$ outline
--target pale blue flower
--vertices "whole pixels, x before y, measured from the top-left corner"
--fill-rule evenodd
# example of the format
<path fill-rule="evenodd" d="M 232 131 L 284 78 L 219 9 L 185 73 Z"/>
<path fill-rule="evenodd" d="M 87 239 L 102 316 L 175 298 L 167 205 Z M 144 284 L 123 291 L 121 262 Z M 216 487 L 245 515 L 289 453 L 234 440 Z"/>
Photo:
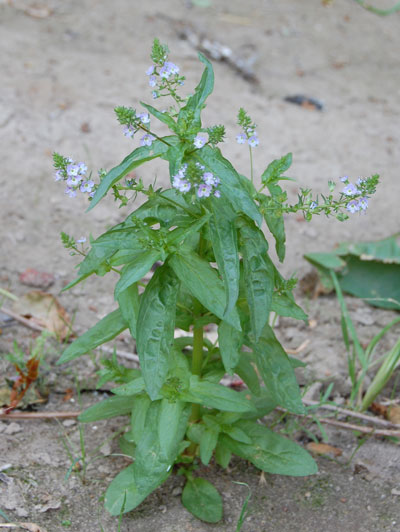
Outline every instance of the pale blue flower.
<path fill-rule="evenodd" d="M 144 112 L 142 113 L 137 114 L 137 118 L 141 121 L 142 124 L 146 124 L 150 122 L 150 115 L 147 113 Z"/>
<path fill-rule="evenodd" d="M 197 195 L 199 198 L 204 197 L 209 197 L 212 191 L 212 187 L 210 185 L 204 184 L 200 184 L 198 187 L 197 191 Z"/>
<path fill-rule="evenodd" d="M 248 139 L 248 143 L 250 146 L 251 147 L 257 147 L 259 144 L 259 140 L 257 135 L 255 134 Z"/>
<path fill-rule="evenodd" d="M 55 181 L 59 181 L 64 179 L 64 172 L 60 169 L 56 171 L 54 177 Z"/>
<path fill-rule="evenodd" d="M 354 213 L 360 210 L 359 202 L 356 200 L 351 200 L 346 206 L 346 208 L 349 212 Z"/>
<path fill-rule="evenodd" d="M 149 134 L 145 134 L 140 140 L 141 146 L 151 146 L 155 138 L 153 135 Z"/>
<path fill-rule="evenodd" d="M 358 204 L 359 208 L 363 210 L 364 212 L 368 207 L 368 198 L 366 197 L 362 197 L 358 199 Z"/>
<path fill-rule="evenodd" d="M 340 178 L 340 181 L 344 183 L 347 183 L 348 181 L 348 176 L 344 176 Z"/>
<path fill-rule="evenodd" d="M 84 193 L 87 192 L 89 193 L 93 191 L 92 190 L 95 184 L 94 183 L 92 180 L 88 180 L 83 183 L 82 183 L 80 187 L 80 191 Z"/>
<path fill-rule="evenodd" d="M 76 243 L 85 243 L 86 241 L 86 237 L 82 236 L 82 237 L 76 240 Z"/>
<path fill-rule="evenodd" d="M 152 94 L 153 99 L 157 99 L 159 96 L 158 97 L 158 93 L 157 91 L 153 91 Z"/>
<path fill-rule="evenodd" d="M 154 65 L 151 65 L 146 71 L 146 75 L 151 76 L 154 72 L 155 68 Z"/>
<path fill-rule="evenodd" d="M 366 179 L 365 178 L 361 178 L 361 177 L 357 179 L 356 184 L 359 186 L 361 186 L 366 183 Z"/>
<path fill-rule="evenodd" d="M 75 187 L 79 185 L 82 180 L 82 176 L 78 175 L 74 176 L 70 176 L 68 177 L 66 182 L 69 188 L 70 187 Z"/>
<path fill-rule="evenodd" d="M 65 191 L 65 195 L 66 194 L 71 198 L 72 198 L 76 197 L 77 193 L 76 190 L 69 187 L 67 187 Z"/>
<path fill-rule="evenodd" d="M 342 192 L 344 195 L 349 196 L 355 195 L 359 193 L 359 191 L 355 185 L 351 183 L 348 183 L 344 188 Z"/>
<path fill-rule="evenodd" d="M 208 185 L 213 185 L 215 184 L 215 180 L 214 176 L 211 172 L 207 172 L 203 174 L 202 178 L 205 184 Z"/>
<path fill-rule="evenodd" d="M 129 126 L 125 126 L 123 130 L 123 133 L 125 137 L 129 138 L 133 138 L 135 133 L 135 130 L 133 126 L 131 125 Z"/>
<path fill-rule="evenodd" d="M 219 190 L 215 190 L 214 192 L 214 196 L 217 198 L 220 198 L 221 194 Z"/>
<path fill-rule="evenodd" d="M 86 173 L 88 169 L 87 165 L 83 162 L 79 162 L 77 165 L 78 167 L 78 171 L 79 175 L 80 175 L 84 176 Z"/>
<path fill-rule="evenodd" d="M 67 165 L 66 171 L 68 176 L 72 177 L 73 176 L 77 176 L 79 172 L 79 167 L 78 165 L 71 162 L 71 163 Z"/>
<path fill-rule="evenodd" d="M 149 86 L 153 88 L 157 85 L 157 81 L 156 76 L 152 76 L 154 75 L 150 76 L 149 81 Z"/>
<path fill-rule="evenodd" d="M 205 145 L 207 138 L 201 135 L 197 135 L 194 140 L 193 142 L 196 148 L 200 149 L 201 148 Z"/>
<path fill-rule="evenodd" d="M 241 133 L 236 136 L 236 140 L 238 144 L 244 144 L 246 142 L 247 138 L 247 136 L 243 133 Z"/>
<path fill-rule="evenodd" d="M 310 204 L 309 208 L 311 209 L 309 210 L 313 210 L 319 205 L 314 201 L 313 200 Z"/>

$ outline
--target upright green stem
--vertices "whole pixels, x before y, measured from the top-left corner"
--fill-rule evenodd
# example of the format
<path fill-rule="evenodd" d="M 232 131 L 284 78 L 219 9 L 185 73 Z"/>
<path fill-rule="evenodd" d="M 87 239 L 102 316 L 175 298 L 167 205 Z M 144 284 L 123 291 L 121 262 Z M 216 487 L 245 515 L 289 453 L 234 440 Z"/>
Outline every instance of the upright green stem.
<path fill-rule="evenodd" d="M 200 377 L 201 376 L 203 361 L 203 345 L 204 341 L 203 338 L 204 332 L 202 326 L 198 327 L 195 327 L 193 333 L 193 342 L 192 365 L 192 374 Z M 200 416 L 200 404 L 192 403 L 192 411 L 190 419 L 193 422 L 197 421 Z M 201 316 L 202 306 L 200 302 L 196 300 L 194 302 L 194 315 L 196 321 Z M 198 251 L 199 256 L 202 256 L 204 244 L 204 240 L 201 234 L 200 237 Z"/>
<path fill-rule="evenodd" d="M 253 175 L 253 161 L 252 150 L 251 146 L 249 146 L 250 160 L 250 166 L 251 182 L 253 183 L 254 180 Z"/>

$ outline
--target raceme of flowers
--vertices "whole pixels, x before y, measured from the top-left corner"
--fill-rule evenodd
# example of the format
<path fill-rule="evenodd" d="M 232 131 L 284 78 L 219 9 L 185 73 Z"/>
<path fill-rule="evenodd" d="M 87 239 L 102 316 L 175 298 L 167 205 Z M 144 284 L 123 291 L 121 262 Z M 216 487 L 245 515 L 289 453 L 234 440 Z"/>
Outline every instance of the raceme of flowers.
<path fill-rule="evenodd" d="M 65 193 L 71 198 L 77 197 L 77 192 L 88 193 L 89 197 L 93 197 L 95 184 L 87 174 L 87 168 L 86 164 L 82 162 L 76 163 L 70 158 L 64 158 L 63 163 L 58 166 L 55 173 L 55 181 L 66 181 L 66 186 Z"/>
<path fill-rule="evenodd" d="M 212 196 L 219 198 L 220 196 L 220 192 L 217 188 L 220 182 L 219 178 L 210 172 L 204 172 L 205 167 L 199 163 L 196 163 L 196 172 L 192 172 L 192 176 L 189 176 L 188 165 L 184 164 L 172 178 L 172 187 L 183 193 L 186 193 L 195 188 L 196 197 L 200 198 L 206 198 Z"/>
<path fill-rule="evenodd" d="M 349 202 L 347 203 L 346 208 L 352 214 L 359 211 L 364 212 L 368 207 L 368 197 L 365 193 L 365 186 L 367 182 L 364 178 L 360 178 L 356 181 L 356 185 L 350 182 L 347 176 L 345 176 L 340 179 L 345 185 L 342 191 L 342 194 L 351 198 Z"/>
<path fill-rule="evenodd" d="M 257 134 L 255 130 L 249 128 L 245 133 L 241 133 L 236 136 L 236 140 L 238 144 L 244 144 L 247 142 L 250 147 L 257 147 L 259 144 L 259 139 Z"/>

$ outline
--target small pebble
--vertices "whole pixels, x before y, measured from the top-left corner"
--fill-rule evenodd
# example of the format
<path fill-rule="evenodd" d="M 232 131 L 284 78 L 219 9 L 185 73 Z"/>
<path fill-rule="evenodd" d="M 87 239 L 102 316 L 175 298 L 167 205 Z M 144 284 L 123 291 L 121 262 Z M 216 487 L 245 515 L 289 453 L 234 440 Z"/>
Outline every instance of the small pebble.
<path fill-rule="evenodd" d="M 172 490 L 172 494 L 173 496 L 177 496 L 181 495 L 182 491 L 182 489 L 179 485 L 178 487 L 176 487 Z"/>
<path fill-rule="evenodd" d="M 21 426 L 17 423 L 13 422 L 12 421 L 4 431 L 4 434 L 11 435 L 15 434 L 21 431 L 22 430 Z"/>
<path fill-rule="evenodd" d="M 63 426 L 68 427 L 70 427 L 76 425 L 76 420 L 72 419 L 67 420 L 63 421 Z"/>

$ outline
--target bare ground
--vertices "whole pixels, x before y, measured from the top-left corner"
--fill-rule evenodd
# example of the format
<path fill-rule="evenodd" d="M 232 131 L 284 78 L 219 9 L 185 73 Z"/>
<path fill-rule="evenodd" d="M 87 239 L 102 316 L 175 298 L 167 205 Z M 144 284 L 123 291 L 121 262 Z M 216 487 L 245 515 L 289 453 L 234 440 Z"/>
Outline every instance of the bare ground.
<path fill-rule="evenodd" d="M 0 217 L 2 231 L 0 285 L 19 296 L 29 289 L 19 282 L 19 274 L 29 267 L 52 273 L 56 281 L 50 290 L 74 318 L 77 331 L 81 333 L 112 309 L 112 279 L 94 279 L 58 296 L 61 287 L 74 278 L 73 261 L 59 243 L 60 230 L 78 237 L 96 235 L 125 216 L 109 198 L 88 215 L 84 198 L 68 199 L 51 175 L 52 150 L 86 161 L 92 169 L 113 167 L 132 149 L 132 142 L 122 136 L 112 112 L 116 105 L 137 105 L 140 99 L 150 100 L 145 74 L 154 36 L 169 44 L 172 60 L 181 66 L 192 88 L 202 71 L 191 43 L 179 37 L 183 28 L 219 41 L 252 66 L 257 83 L 245 79 L 226 62 L 215 62 L 216 86 L 205 113 L 209 124 L 225 123 L 229 138 L 224 151 L 244 173 L 247 169 L 247 155 L 234 143 L 236 112 L 243 105 L 257 123 L 261 142 L 254 157 L 259 174 L 271 160 L 292 150 L 295 161 L 290 172 L 300 185 L 324 192 L 327 180 L 346 175 L 356 178 L 378 172 L 384 178 L 366 216 L 355 216 L 344 224 L 323 219 L 308 224 L 295 217 L 287 218 L 288 254 L 282 272 L 301 276 L 310 268 L 301 256 L 312 251 L 329 251 L 338 241 L 379 239 L 398 231 L 400 182 L 398 178 L 399 144 L 399 15 L 382 19 L 363 10 L 350 0 L 334 0 L 328 8 L 316 0 L 214 1 L 204 8 L 179 0 L 154 0 L 148 4 L 119 0 L 113 2 L 44 0 L 40 3 L 0 0 L 0 135 L 2 150 Z M 227 473 L 212 466 L 200 471 L 220 488 L 224 499 L 224 521 L 216 526 L 198 522 L 180 506 L 179 495 L 182 477 L 173 477 L 122 521 L 121 531 L 233 531 L 248 489 L 232 481 L 247 482 L 253 494 L 243 532 L 308 531 L 400 531 L 400 453 L 398 445 L 374 438 L 365 442 L 348 464 L 360 441 L 354 434 L 329 429 L 328 442 L 344 451 L 338 460 L 319 459 L 320 474 L 304 479 L 269 476 L 261 484 L 259 471 L 237 459 Z M 14 520 L 35 522 L 50 532 L 61 530 L 116 532 L 117 521 L 106 514 L 99 499 L 109 481 L 124 464 L 123 458 L 109 455 L 119 450 L 116 442 L 105 442 L 123 419 L 85 426 L 85 448 L 91 460 L 83 484 L 81 471 L 67 476 L 71 462 L 61 440 L 67 438 L 79 450 L 79 425 L 39 421 L 21 421 L 10 430 L 10 422 L 0 422 L 0 467 L 11 463 L 0 483 L 0 509 Z M 296 348 L 307 338 L 310 342 L 300 355 L 310 369 L 298 376 L 303 384 L 335 378 L 334 394 L 340 398 L 347 394 L 345 350 L 341 339 L 339 307 L 332 295 L 309 301 L 299 294 L 306 310 L 318 326 L 312 328 L 282 319 L 277 330 L 286 347 Z M 64 368 L 54 366 L 62 347 L 54 346 L 44 373 L 50 388 L 49 402 L 41 410 L 78 409 L 76 394 L 68 403 L 61 400 L 78 375 L 81 390 L 92 389 L 98 356 Z M 392 318 L 392 313 L 376 310 L 348 297 L 348 303 L 361 337 L 367 341 Z M 24 327 L 13 323 L 1 327 L 0 354 L 10 351 L 14 340 L 27 347 L 33 338 Z M 294 93 L 316 98 L 324 105 L 320 112 L 283 101 Z M 166 168 L 159 162 L 137 174 L 144 179 L 167 184 Z M 292 422 L 281 428 L 306 444 L 306 432 Z M 116 346 L 129 351 L 134 347 L 124 335 Z M 91 391 L 81 393 L 85 405 L 98 398 Z M 11 366 L 0 359 L 0 372 L 12 376 Z M 289 196 L 295 200 L 296 185 L 289 184 Z"/>

